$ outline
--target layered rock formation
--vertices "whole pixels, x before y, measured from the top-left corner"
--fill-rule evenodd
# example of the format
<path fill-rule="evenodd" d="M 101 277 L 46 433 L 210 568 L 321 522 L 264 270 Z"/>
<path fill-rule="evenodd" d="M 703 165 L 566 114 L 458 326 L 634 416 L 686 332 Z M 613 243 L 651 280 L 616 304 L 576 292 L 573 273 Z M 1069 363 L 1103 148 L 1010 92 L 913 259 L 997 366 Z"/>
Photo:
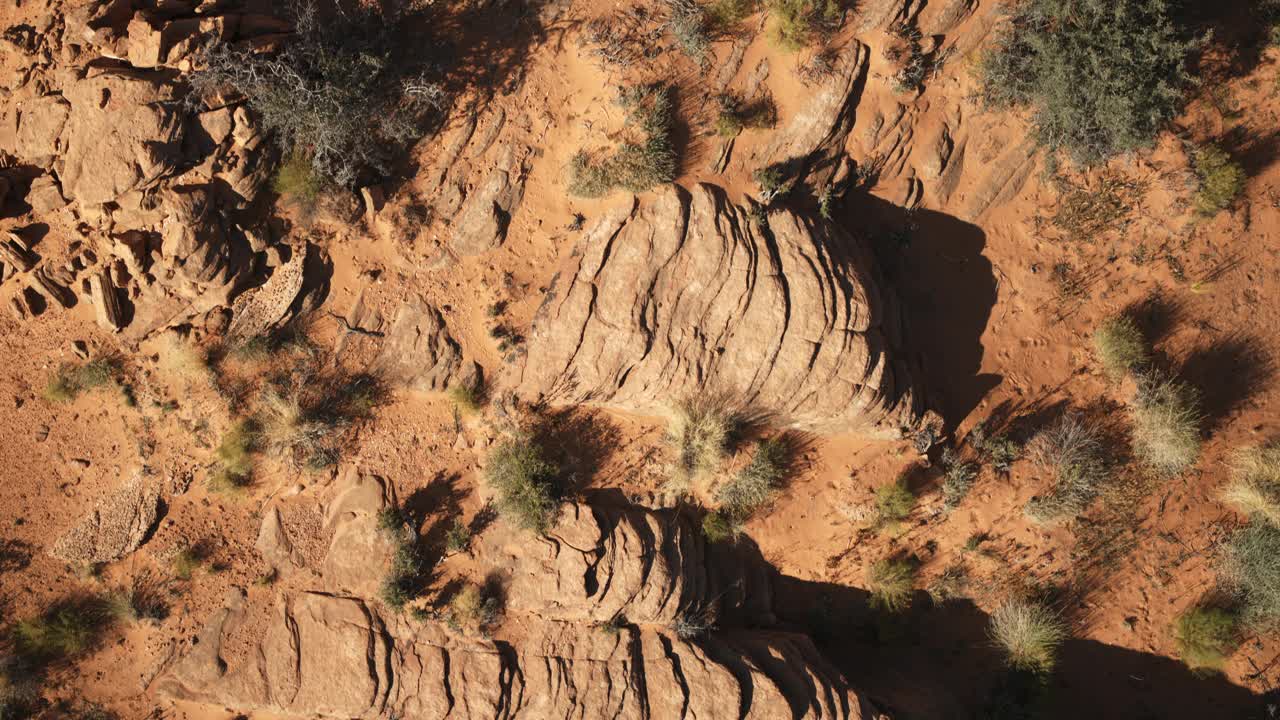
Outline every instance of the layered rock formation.
<path fill-rule="evenodd" d="M 555 530 L 539 539 L 499 526 L 476 542 L 473 564 L 497 569 L 505 576 L 506 621 L 494 637 L 473 637 L 440 621 L 412 619 L 405 613 L 388 612 L 369 600 L 391 552 L 376 525 L 377 512 L 395 502 L 388 482 L 348 468 L 340 476 L 322 510 L 324 530 L 311 570 L 319 571 L 315 590 L 287 589 L 277 600 L 236 590 L 205 627 L 195 645 L 156 681 L 160 695 L 244 710 L 269 710 L 305 717 L 493 718 L 612 717 L 639 718 L 881 718 L 802 635 L 765 629 L 772 624 L 771 578 L 764 564 L 740 556 L 731 548 L 709 546 L 688 518 L 669 510 L 571 504 L 563 507 Z M 300 569 L 308 563 L 296 542 L 311 539 L 287 530 L 316 501 L 299 496 L 268 509 L 258 546 L 272 562 Z"/>
<path fill-rule="evenodd" d="M 926 412 L 906 362 L 892 352 L 900 339 L 900 321 L 894 300 L 879 287 L 869 253 L 841 228 L 776 207 L 762 224 L 748 208 L 735 205 L 716 187 L 701 184 L 688 191 L 674 186 L 660 189 L 631 208 L 606 214 L 585 234 L 574 254 L 574 265 L 558 276 L 535 320 L 515 389 L 519 395 L 561 404 L 594 403 L 629 411 L 658 412 L 687 394 L 722 392 L 744 405 L 776 414 L 779 421 L 804 430 L 826 432 L 855 430 L 892 437 L 919 425 Z"/>

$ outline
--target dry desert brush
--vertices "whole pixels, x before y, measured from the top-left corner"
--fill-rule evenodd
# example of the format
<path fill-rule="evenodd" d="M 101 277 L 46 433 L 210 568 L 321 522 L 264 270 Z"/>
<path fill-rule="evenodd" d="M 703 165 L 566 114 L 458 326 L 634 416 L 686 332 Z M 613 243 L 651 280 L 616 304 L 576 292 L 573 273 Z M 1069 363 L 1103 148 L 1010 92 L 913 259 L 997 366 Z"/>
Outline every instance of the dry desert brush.
<path fill-rule="evenodd" d="M 892 526 L 906 519 L 914 508 L 916 502 L 916 498 L 909 488 L 905 475 L 892 482 L 881 486 L 874 491 L 874 499 L 877 518 L 881 527 Z"/>
<path fill-rule="evenodd" d="M 759 442 L 749 463 L 718 488 L 716 498 L 720 505 L 719 514 L 727 520 L 735 535 L 748 519 L 772 500 L 788 472 L 792 453 L 790 437 L 780 436 Z"/>
<path fill-rule="evenodd" d="M 824 32 L 836 29 L 843 15 L 843 8 L 840 0 L 767 0 L 766 4 L 771 20 L 769 31 L 771 40 L 780 48 L 787 51 L 796 51 L 808 45 L 815 37 Z"/>
<path fill-rule="evenodd" d="M 1036 465 L 1053 476 L 1054 484 L 1049 493 L 1032 499 L 1025 508 L 1027 515 L 1038 523 L 1052 523 L 1071 519 L 1081 514 L 1097 496 L 1111 472 L 1103 435 L 1098 427 L 1073 414 L 1067 414 L 1062 416 L 1035 437 L 1028 445 L 1029 456 Z"/>
<path fill-rule="evenodd" d="M 119 379 L 121 372 L 119 365 L 111 359 L 98 359 L 84 364 L 64 364 L 49 378 L 42 394 L 47 401 L 59 403 L 71 402 L 85 392 L 104 387 L 114 386 L 123 389 Z"/>
<path fill-rule="evenodd" d="M 1160 475 L 1171 476 L 1181 473 L 1195 463 L 1199 455 L 1201 446 L 1200 429 L 1202 418 L 1199 393 L 1185 382 L 1155 372 L 1138 377 L 1138 390 L 1130 407 L 1133 450 L 1136 457 L 1147 467 Z"/>
<path fill-rule="evenodd" d="M 1268 523 L 1255 521 L 1237 531 L 1224 547 L 1222 574 L 1238 593 L 1242 603 L 1242 619 L 1251 627 L 1261 630 L 1270 630 L 1280 625 L 1280 529 Z"/>
<path fill-rule="evenodd" d="M 1193 606 L 1178 617 L 1173 628 L 1179 654 L 1187 666 L 1194 670 L 1221 670 L 1227 658 L 1238 645 L 1238 618 L 1233 612 L 1222 608 L 1203 606 Z"/>
<path fill-rule="evenodd" d="M 673 489 L 681 493 L 687 492 L 692 484 L 700 482 L 721 466 L 745 421 L 724 395 L 703 392 L 686 397 L 675 404 L 671 411 L 666 438 L 676 456 L 672 480 Z"/>
<path fill-rule="evenodd" d="M 1093 164 L 1114 155 L 1150 146 L 1160 130 L 1182 109 L 1185 89 L 1193 82 L 1187 68 L 1188 55 L 1198 44 L 1179 23 L 1174 0 L 1020 0 L 1012 5 L 1009 19 L 981 63 L 985 101 L 994 108 L 1025 107 L 1031 109 L 1036 141 L 1052 150 L 1065 149 L 1078 163 Z"/>
<path fill-rule="evenodd" d="M 230 88 L 242 95 L 286 153 L 306 156 L 317 179 L 345 188 L 389 174 L 395 156 L 424 133 L 427 121 L 443 106 L 443 90 L 432 78 L 436 71 L 415 60 L 423 55 L 422 46 L 395 42 L 395 27 L 375 12 L 345 10 L 327 0 L 324 18 L 313 1 L 292 4 L 295 33 L 279 52 L 262 52 L 246 45 L 213 44 L 203 56 L 203 69 L 190 77 L 197 96 L 211 96 Z"/>
<path fill-rule="evenodd" d="M 489 457 L 485 471 L 487 480 L 499 496 L 497 506 L 500 513 L 519 527 L 541 533 L 546 531 L 553 524 L 556 508 L 555 483 L 559 470 L 545 459 L 545 451 L 532 439 L 523 434 L 502 441 L 495 446 Z"/>
<path fill-rule="evenodd" d="M 672 139 L 674 109 L 670 87 L 661 84 L 624 87 L 619 93 L 618 102 L 625 110 L 628 137 L 610 154 L 595 159 L 585 151 L 577 152 L 570 164 L 569 192 L 580 197 L 601 197 L 616 188 L 638 193 L 672 181 L 676 175 L 678 157 Z"/>
<path fill-rule="evenodd" d="M 1252 517 L 1257 517 L 1276 526 L 1280 526 L 1280 444 L 1272 444 L 1267 446 L 1242 450 L 1236 456 L 1233 462 L 1231 479 L 1221 492 L 1222 499 L 1240 511 Z"/>
<path fill-rule="evenodd" d="M 1048 673 L 1055 663 L 1058 649 L 1067 636 L 1066 628 L 1057 614 L 1042 604 L 1020 600 L 1012 600 L 1002 605 L 991 614 L 989 632 L 991 639 L 1005 653 L 1007 663 L 1014 668 L 1041 673 Z"/>
<path fill-rule="evenodd" d="M 104 597 L 90 594 L 68 596 L 54 603 L 37 616 L 20 620 L 13 626 L 12 639 L 16 662 L 26 670 L 37 672 L 48 665 L 69 659 L 86 651 L 96 644 L 115 619 L 111 605 Z"/>

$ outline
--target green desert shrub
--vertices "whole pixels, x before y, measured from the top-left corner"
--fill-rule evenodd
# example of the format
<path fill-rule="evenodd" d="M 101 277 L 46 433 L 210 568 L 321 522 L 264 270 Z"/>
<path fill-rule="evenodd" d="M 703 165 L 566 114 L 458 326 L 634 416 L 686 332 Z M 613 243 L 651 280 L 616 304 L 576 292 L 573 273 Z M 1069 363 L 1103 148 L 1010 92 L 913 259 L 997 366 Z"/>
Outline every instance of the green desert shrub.
<path fill-rule="evenodd" d="M 992 468 L 1000 473 L 1007 473 L 1011 470 L 1013 463 L 1021 457 L 1022 449 L 1018 443 L 1002 433 L 991 434 L 986 427 L 985 421 L 974 426 L 970 431 L 967 437 L 967 441 Z"/>
<path fill-rule="evenodd" d="M 737 531 L 728 517 L 723 512 L 715 511 L 704 516 L 702 523 L 702 531 L 707 540 L 713 543 L 718 543 L 728 541 L 736 536 Z"/>
<path fill-rule="evenodd" d="M 1280 444 L 1273 444 L 1265 447 L 1249 448 L 1238 453 L 1232 465 L 1232 477 L 1220 494 L 1222 499 L 1243 513 L 1260 518 L 1273 525 L 1280 526 Z"/>
<path fill-rule="evenodd" d="M 766 504 L 771 500 L 786 473 L 787 451 L 785 440 L 779 438 L 771 438 L 758 443 L 750 462 L 731 479 L 720 487 L 717 493 L 717 501 L 735 517 L 744 519 Z"/>
<path fill-rule="evenodd" d="M 733 138 L 745 129 L 759 129 L 772 128 L 777 122 L 777 109 L 771 98 L 766 97 L 749 104 L 733 94 L 720 95 L 718 100 L 720 108 L 715 124 L 717 134 L 725 138 Z"/>
<path fill-rule="evenodd" d="M 1052 474 L 1055 483 L 1048 494 L 1034 498 L 1027 504 L 1025 511 L 1030 518 L 1039 523 L 1052 523 L 1072 519 L 1084 511 L 1097 495 L 1109 476 L 1110 466 L 1100 430 L 1075 415 L 1068 414 L 1062 416 L 1038 434 L 1028 445 L 1028 456 L 1038 467 Z"/>
<path fill-rule="evenodd" d="M 175 553 L 171 561 L 173 575 L 180 580 L 189 581 L 199 569 L 204 566 L 207 554 L 204 545 L 197 543 L 182 547 Z"/>
<path fill-rule="evenodd" d="M 1234 613 L 1221 608 L 1196 606 L 1189 609 L 1179 616 L 1174 624 L 1174 635 L 1179 654 L 1186 665 L 1194 670 L 1221 670 L 1228 656 L 1233 652 L 1238 643 L 1238 619 Z"/>
<path fill-rule="evenodd" d="M 318 197 L 322 188 L 320 179 L 316 174 L 309 159 L 299 151 L 295 151 L 283 159 L 277 170 L 271 186 L 277 194 L 289 197 L 303 204 L 314 203 Z"/>
<path fill-rule="evenodd" d="M 480 410 L 484 404 L 484 387 L 477 381 L 468 382 L 462 381 L 457 381 L 450 386 L 447 391 L 448 396 L 459 410 L 466 413 L 474 413 Z"/>
<path fill-rule="evenodd" d="M 49 378 L 42 394 L 47 401 L 60 403 L 70 402 L 86 391 L 118 384 L 119 367 L 109 359 L 99 359 L 82 364 L 64 364 Z"/>
<path fill-rule="evenodd" d="M 667 26 L 682 51 L 691 58 L 701 63 L 705 60 L 709 51 L 711 39 L 710 34 L 710 25 L 705 8 L 696 0 L 665 0 L 669 14 Z"/>
<path fill-rule="evenodd" d="M 950 447 L 943 452 L 941 462 L 944 472 L 941 487 L 944 509 L 948 511 L 956 509 L 970 491 L 978 475 L 978 469 L 977 464 L 961 461 Z"/>
<path fill-rule="evenodd" d="M 1178 380 L 1153 374 L 1139 379 L 1139 389 L 1130 407 L 1133 450 L 1136 457 L 1146 466 L 1159 474 L 1171 476 L 1181 473 L 1195 463 L 1199 455 L 1201 443 L 1200 436 L 1201 413 L 1198 393 L 1192 386 Z"/>
<path fill-rule="evenodd" d="M 1280 529 L 1266 522 L 1254 522 L 1236 531 L 1224 548 L 1222 574 L 1239 592 L 1243 605 L 1242 619 L 1251 626 L 1260 629 L 1271 629 L 1280 624 Z"/>
<path fill-rule="evenodd" d="M 753 179 L 760 189 L 761 201 L 766 204 L 770 203 L 775 199 L 787 195 L 793 188 L 795 184 L 795 179 L 786 163 L 772 163 L 772 164 L 759 168 L 753 172 Z"/>
<path fill-rule="evenodd" d="M 243 95 L 261 123 L 287 154 L 306 158 L 317 181 L 348 188 L 390 174 L 396 155 L 422 135 L 429 120 L 443 107 L 444 90 L 428 73 L 423 46 L 438 45 L 431 38 L 421 38 L 413 46 L 395 41 L 396 30 L 380 13 L 363 10 L 319 14 L 314 1 L 294 3 L 294 33 L 280 52 L 264 53 L 247 44 L 215 43 L 204 53 L 200 70 L 189 77 L 196 91 L 194 98 L 224 95 L 229 87 Z M 314 181 L 300 175 L 292 187 L 306 192 Z"/>
<path fill-rule="evenodd" d="M 1036 140 L 1044 147 L 1067 150 L 1076 161 L 1090 165 L 1119 153 L 1147 147 L 1184 104 L 1184 92 L 1192 80 L 1185 65 L 1190 52 L 1197 44 L 1177 21 L 1176 3 L 1171 0 L 1020 0 L 1012 6 L 1008 23 L 996 36 L 993 49 L 982 58 L 983 97 L 992 108 L 1030 107 Z"/>
<path fill-rule="evenodd" d="M 241 420 L 233 425 L 223 436 L 215 453 L 217 463 L 209 481 L 210 490 L 217 492 L 234 492 L 242 489 L 249 485 L 254 465 L 252 455 L 255 447 L 256 433 L 253 423 L 248 420 Z"/>
<path fill-rule="evenodd" d="M 378 515 L 378 528 L 392 542 L 393 550 L 389 566 L 379 589 L 379 595 L 387 606 L 398 611 L 403 610 L 416 596 L 424 570 L 424 561 L 418 546 L 417 535 L 410 527 L 401 509 L 394 506 L 383 509 Z"/>
<path fill-rule="evenodd" d="M 1006 660 L 1013 668 L 1045 673 L 1051 670 L 1056 660 L 1057 650 L 1067 635 L 1065 626 L 1056 614 L 1041 604 L 1017 600 L 1002 604 L 990 617 L 989 634 L 992 640 L 1005 654 Z"/>
<path fill-rule="evenodd" d="M 1193 156 L 1194 169 L 1199 181 L 1199 188 L 1195 197 L 1196 210 L 1203 215 L 1210 216 L 1230 207 L 1244 189 L 1246 175 L 1240 164 L 1233 161 L 1227 153 L 1214 145 L 1206 145 L 1196 150 Z"/>
<path fill-rule="evenodd" d="M 766 0 L 766 6 L 771 18 L 769 33 L 771 40 L 780 48 L 787 51 L 796 51 L 810 44 L 814 37 L 823 30 L 833 28 L 840 20 L 843 10 L 838 0 Z"/>
<path fill-rule="evenodd" d="M 725 33 L 730 32 L 756 11 L 757 7 L 757 0 L 713 0 L 706 8 L 706 15 L 709 29 L 713 32 Z"/>
<path fill-rule="evenodd" d="M 665 84 L 625 87 L 619 94 L 618 102 L 627 111 L 627 124 L 633 134 L 632 138 L 623 142 L 607 157 L 594 159 L 585 152 L 578 152 L 570 163 L 569 192 L 580 197 L 601 197 L 617 187 L 636 193 L 647 191 L 657 185 L 670 182 L 676 177 L 677 157 L 672 138 L 674 110 L 670 90 Z"/>
<path fill-rule="evenodd" d="M 104 598 L 96 595 L 76 595 L 59 600 L 37 616 L 19 620 L 12 628 L 12 640 L 16 657 L 27 667 L 39 667 L 73 657 L 87 650 L 99 641 L 102 635 L 112 624 L 114 619 L 111 606 Z"/>
<path fill-rule="evenodd" d="M 1145 337 L 1132 318 L 1123 315 L 1110 318 L 1101 323 L 1095 331 L 1093 338 L 1096 351 L 1106 373 L 1114 380 L 1119 380 L 1128 373 L 1145 367 L 1149 360 L 1149 350 Z"/>
<path fill-rule="evenodd" d="M 550 527 L 554 519 L 556 502 L 553 491 L 557 468 L 546 460 L 542 448 L 529 437 L 514 437 L 500 442 L 491 452 L 485 471 L 487 480 L 498 493 L 497 509 L 519 527 L 541 533 Z"/>
<path fill-rule="evenodd" d="M 901 478 L 881 486 L 874 491 L 874 502 L 878 519 L 881 525 L 890 525 L 904 520 L 909 516 L 915 505 L 916 498 L 907 485 L 905 478 Z"/>
<path fill-rule="evenodd" d="M 913 591 L 916 570 L 914 564 L 906 559 L 884 558 L 874 563 L 868 572 L 867 578 L 872 604 L 883 610 L 891 612 L 900 612 L 910 606 Z"/>

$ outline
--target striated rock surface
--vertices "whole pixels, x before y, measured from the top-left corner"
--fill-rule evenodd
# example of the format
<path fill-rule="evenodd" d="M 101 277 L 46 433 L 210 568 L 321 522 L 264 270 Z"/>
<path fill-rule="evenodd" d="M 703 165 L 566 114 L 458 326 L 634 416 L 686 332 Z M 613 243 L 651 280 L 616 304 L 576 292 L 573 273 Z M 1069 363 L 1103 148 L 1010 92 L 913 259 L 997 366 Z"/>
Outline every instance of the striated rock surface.
<path fill-rule="evenodd" d="M 111 494 L 54 543 L 49 552 L 54 558 L 73 563 L 98 563 L 115 561 L 136 550 L 141 544 L 156 521 L 159 508 L 159 484 L 140 473 Z"/>
<path fill-rule="evenodd" d="M 436 620 L 413 619 L 406 613 L 384 611 L 368 600 L 384 570 L 384 548 L 370 547 L 378 510 L 394 503 L 393 488 L 383 479 L 348 469 L 335 484 L 324 514 L 332 535 L 324 561 L 323 591 L 286 590 L 277 598 L 234 590 L 188 650 L 155 681 L 156 692 L 167 698 L 213 704 L 236 711 L 272 711 L 300 717 L 433 719 L 438 718 L 846 718 L 854 720 L 883 718 L 823 659 L 807 636 L 759 628 L 772 625 L 770 578 L 763 564 L 737 555 L 732 547 L 710 547 L 690 519 L 670 510 L 578 504 L 564 506 L 556 529 L 543 539 L 494 531 L 474 552 L 477 565 L 502 569 L 507 620 L 496 637 L 475 638 Z M 269 555 L 296 555 L 274 509 L 266 516 L 258 545 Z M 715 622 L 716 628 L 693 639 L 674 632 L 677 617 Z M 621 618 L 625 624 L 611 631 L 601 625 Z"/>
<path fill-rule="evenodd" d="M 536 317 L 514 391 L 524 397 L 560 404 L 593 403 L 628 411 L 655 412 L 694 392 L 722 392 L 751 407 L 771 412 L 798 429 L 820 432 L 859 431 L 892 437 L 923 422 L 925 411 L 906 364 L 892 353 L 900 338 L 900 321 L 893 298 L 880 291 L 869 254 L 841 228 L 778 208 L 769 212 L 767 228 L 759 226 L 746 208 L 731 204 L 720 189 L 702 184 L 689 191 L 671 185 L 632 208 L 608 213 L 584 236 L 571 269 L 561 273 Z"/>
<path fill-rule="evenodd" d="M 622 615 L 632 622 L 666 625 L 687 614 L 711 614 L 720 619 L 766 626 L 774 621 L 770 580 L 763 567 L 752 566 L 730 549 L 706 544 L 702 531 L 685 516 L 671 511 L 652 511 L 640 508 L 574 504 L 563 507 L 556 525 L 544 538 L 481 547 L 477 555 L 489 565 L 510 569 L 508 608 L 543 618 L 572 622 L 603 623 Z"/>

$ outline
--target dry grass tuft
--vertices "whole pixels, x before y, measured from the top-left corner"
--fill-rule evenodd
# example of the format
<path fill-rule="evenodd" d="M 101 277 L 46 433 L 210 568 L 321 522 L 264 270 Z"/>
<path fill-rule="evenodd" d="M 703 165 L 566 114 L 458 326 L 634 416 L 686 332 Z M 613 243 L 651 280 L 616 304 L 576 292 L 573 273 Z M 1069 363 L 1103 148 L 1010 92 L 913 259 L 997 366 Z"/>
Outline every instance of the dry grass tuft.
<path fill-rule="evenodd" d="M 1132 436 L 1134 455 L 1146 466 L 1160 475 L 1171 476 L 1181 473 L 1196 462 L 1201 448 L 1200 429 L 1202 417 L 1198 392 L 1189 385 L 1178 380 L 1152 374 L 1138 378 L 1139 389 L 1130 410 L 1133 427 Z"/>
<path fill-rule="evenodd" d="M 740 429 L 741 421 L 739 414 L 732 409 L 724 396 L 712 393 L 702 393 L 680 400 L 671 411 L 666 438 L 676 453 L 676 461 L 669 488 L 678 494 L 687 493 L 694 485 L 702 483 L 723 464 L 733 440 Z"/>
<path fill-rule="evenodd" d="M 1232 464 L 1232 479 L 1221 492 L 1221 499 L 1247 515 L 1257 516 L 1274 525 L 1280 526 L 1280 443 L 1264 447 L 1251 448 L 1240 451 Z"/>
<path fill-rule="evenodd" d="M 1118 381 L 1129 373 L 1145 367 L 1149 361 L 1149 352 L 1146 340 L 1136 323 L 1128 316 L 1117 316 L 1104 321 L 1094 332 L 1094 343 L 1098 356 L 1108 376 L 1114 381 Z"/>
<path fill-rule="evenodd" d="M 1067 636 L 1066 628 L 1057 614 L 1040 604 L 1015 600 L 1004 604 L 991 614 L 989 633 L 993 642 L 1005 652 L 1007 661 L 1013 668 L 1038 672 L 1050 672 L 1055 662 L 1058 648 Z"/>
<path fill-rule="evenodd" d="M 1102 435 L 1098 427 L 1085 422 L 1078 416 L 1067 413 L 1032 439 L 1028 446 L 1029 457 L 1038 466 L 1053 473 L 1055 478 L 1054 486 L 1048 495 L 1033 498 L 1026 506 L 1025 512 L 1033 520 L 1040 523 L 1051 523 L 1071 519 L 1081 514 L 1097 496 L 1110 474 L 1110 464 L 1107 460 Z"/>

